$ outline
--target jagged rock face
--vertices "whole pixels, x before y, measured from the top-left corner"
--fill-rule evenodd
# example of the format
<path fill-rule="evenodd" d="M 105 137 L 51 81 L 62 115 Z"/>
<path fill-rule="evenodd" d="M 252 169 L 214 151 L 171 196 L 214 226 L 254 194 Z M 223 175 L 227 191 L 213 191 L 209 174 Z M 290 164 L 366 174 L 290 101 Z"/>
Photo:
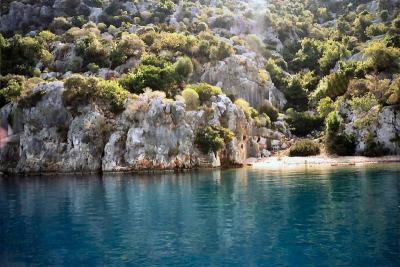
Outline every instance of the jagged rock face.
<path fill-rule="evenodd" d="M 68 172 L 87 172 L 156 169 L 174 169 L 181 168 L 214 167 L 224 165 L 241 165 L 247 157 L 246 137 L 251 131 L 250 125 L 242 111 L 225 96 L 213 97 L 210 109 L 195 111 L 185 111 L 185 104 L 180 101 L 165 100 L 159 97 L 152 98 L 144 94 L 137 99 L 128 99 L 124 112 L 113 119 L 108 118 L 95 104 L 79 107 L 78 113 L 74 114 L 64 105 L 63 98 L 64 87 L 62 82 L 41 83 L 32 90 L 34 96 L 23 102 L 9 104 L 0 110 L 0 126 L 8 131 L 8 143 L 0 149 L 0 171 L 27 173 Z M 211 124 L 217 124 L 231 129 L 235 134 L 235 139 L 226 145 L 225 149 L 216 154 L 203 155 L 194 143 L 195 135 L 200 128 Z"/>
<path fill-rule="evenodd" d="M 400 132 L 400 110 L 398 106 L 387 106 L 383 107 L 379 114 L 376 122 L 372 125 L 360 129 L 355 127 L 353 122 L 355 118 L 353 114 L 349 110 L 343 109 L 341 110 L 347 117 L 345 130 L 347 134 L 351 134 L 355 136 L 357 145 L 356 150 L 356 154 L 363 154 L 366 148 L 365 136 L 373 134 L 374 138 L 374 142 L 378 144 L 379 148 L 386 152 L 385 154 L 393 154 L 397 155 L 400 154 L 400 144 L 399 140 Z"/>
<path fill-rule="evenodd" d="M 273 84 L 270 80 L 266 81 L 260 81 L 259 71 L 264 69 L 263 63 L 258 61 L 256 53 L 247 53 L 242 55 L 234 55 L 214 64 L 208 62 L 204 67 L 204 72 L 200 79 L 203 81 L 224 88 L 224 92 L 229 95 L 230 94 L 238 98 L 242 98 L 249 102 L 254 107 L 259 107 L 264 99 L 268 99 L 279 108 L 281 108 L 286 104 L 286 100 L 283 94 L 275 88 Z"/>
<path fill-rule="evenodd" d="M 14 1 L 10 5 L 9 13 L 5 15 L 0 17 L 0 32 L 8 32 L 15 31 L 28 26 L 34 22 L 38 22 L 42 20 L 42 19 L 47 20 L 52 17 L 52 10 L 44 8 L 42 11 L 40 6 L 34 6 Z"/>
<path fill-rule="evenodd" d="M 248 123 L 243 113 L 225 96 L 219 96 L 215 98 L 209 113 L 202 110 L 186 112 L 184 103 L 179 101 L 164 101 L 160 98 L 149 99 L 146 95 L 142 95 L 137 99 L 128 101 L 126 110 L 116 121 L 117 131 L 113 133 L 105 147 L 103 162 L 103 171 L 110 171 L 152 169 L 168 169 L 204 167 L 215 167 L 221 164 L 242 164 L 245 158 L 244 150 L 239 148 L 243 136 L 248 130 Z M 194 145 L 195 134 L 202 127 L 211 124 L 220 124 L 232 130 L 236 135 L 236 139 L 227 145 L 225 149 L 216 155 L 212 153 L 204 156 Z"/>

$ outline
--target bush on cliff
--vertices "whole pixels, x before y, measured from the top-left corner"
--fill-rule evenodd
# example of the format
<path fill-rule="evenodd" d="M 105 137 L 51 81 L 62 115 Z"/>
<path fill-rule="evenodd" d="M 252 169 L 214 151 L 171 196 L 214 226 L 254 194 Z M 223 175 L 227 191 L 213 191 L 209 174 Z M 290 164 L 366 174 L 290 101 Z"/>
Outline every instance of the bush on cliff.
<path fill-rule="evenodd" d="M 195 84 L 190 84 L 185 87 L 185 89 L 190 88 L 197 92 L 198 93 L 201 104 L 203 104 L 208 101 L 209 101 L 212 96 L 216 96 L 220 94 L 222 94 L 222 92 L 221 88 L 205 83 L 199 83 Z"/>
<path fill-rule="evenodd" d="M 142 57 L 142 62 L 127 74 L 122 76 L 120 80 L 121 85 L 130 92 L 138 94 L 138 93 L 142 93 L 145 88 L 150 88 L 153 90 L 163 91 L 170 97 L 174 96 L 178 93 L 178 88 L 182 88 L 184 83 L 191 74 L 193 70 L 193 66 L 190 58 L 186 57 L 179 58 L 177 62 L 173 64 L 166 59 L 158 56 L 148 55 Z"/>
<path fill-rule="evenodd" d="M 289 152 L 289 156 L 293 157 L 298 156 L 312 156 L 317 155 L 320 153 L 320 149 L 317 143 L 311 140 L 307 139 L 301 139 L 296 141 L 292 147 L 291 147 Z"/>
<path fill-rule="evenodd" d="M 257 110 L 250 106 L 250 104 L 245 100 L 241 98 L 239 98 L 234 102 L 236 106 L 238 106 L 244 113 L 248 119 L 257 117 L 259 114 Z"/>
<path fill-rule="evenodd" d="M 76 107 L 82 104 L 86 104 L 91 101 L 102 100 L 110 104 L 111 112 L 117 113 L 123 110 L 124 104 L 129 94 L 129 92 L 124 89 L 115 81 L 110 81 L 104 80 L 99 78 L 85 77 L 81 75 L 73 75 L 66 79 L 64 83 L 65 90 L 63 96 L 65 102 L 67 106 Z"/>
<path fill-rule="evenodd" d="M 213 126 L 208 126 L 202 129 L 196 134 L 195 143 L 202 152 L 205 153 L 213 152 L 215 153 L 225 146 L 224 144 L 232 141 L 234 137 L 234 133 L 228 129 L 217 125 L 211 125 Z"/>
<path fill-rule="evenodd" d="M 0 108 L 12 101 L 15 101 L 21 94 L 23 90 L 24 89 L 23 84 L 25 80 L 23 76 L 8 75 L 6 76 L 0 76 Z"/>
<path fill-rule="evenodd" d="M 342 129 L 343 125 L 343 119 L 336 111 L 332 111 L 327 117 L 325 121 L 325 145 L 327 152 L 331 154 L 335 154 L 341 156 L 349 156 L 354 155 L 356 147 L 356 141 L 354 136 L 344 133 Z"/>
<path fill-rule="evenodd" d="M 269 100 L 264 100 L 261 105 L 259 109 L 260 114 L 265 113 L 271 120 L 271 121 L 275 122 L 278 118 L 279 114 L 278 110 L 273 106 Z"/>
<path fill-rule="evenodd" d="M 197 110 L 199 106 L 200 101 L 199 100 L 199 96 L 197 92 L 193 89 L 191 88 L 187 88 L 182 91 L 182 96 L 186 105 L 186 108 L 189 110 Z"/>

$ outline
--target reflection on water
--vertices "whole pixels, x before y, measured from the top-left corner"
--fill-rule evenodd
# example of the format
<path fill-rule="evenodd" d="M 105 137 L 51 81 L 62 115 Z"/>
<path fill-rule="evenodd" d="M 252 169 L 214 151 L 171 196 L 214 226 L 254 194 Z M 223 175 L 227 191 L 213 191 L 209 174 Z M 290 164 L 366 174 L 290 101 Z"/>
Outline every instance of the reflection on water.
<path fill-rule="evenodd" d="M 132 175 L 94 177 L 62 177 L 0 178 L 0 265 L 34 264 L 41 265 L 119 265 L 124 264 L 183 266 L 235 265 L 268 266 L 285 265 L 298 266 L 309 265 L 400 266 L 400 167 L 396 165 L 377 165 L 366 168 L 276 170 L 248 169 L 194 172 L 182 174 Z"/>

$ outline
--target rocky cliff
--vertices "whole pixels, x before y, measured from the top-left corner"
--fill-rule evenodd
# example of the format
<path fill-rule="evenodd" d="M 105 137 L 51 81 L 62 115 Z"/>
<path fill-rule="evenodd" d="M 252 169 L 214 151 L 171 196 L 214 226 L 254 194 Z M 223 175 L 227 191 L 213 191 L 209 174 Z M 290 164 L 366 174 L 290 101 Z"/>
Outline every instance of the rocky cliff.
<path fill-rule="evenodd" d="M 63 81 L 38 84 L 33 90 L 32 94 L 23 101 L 10 103 L 0 110 L 0 124 L 3 129 L 8 129 L 7 144 L 0 149 L 0 171 L 22 173 L 127 171 L 177 169 L 186 169 L 204 167 L 235 166 L 243 165 L 247 157 L 260 155 L 268 149 L 273 149 L 271 143 L 283 143 L 285 134 L 265 128 L 253 127 L 251 122 L 245 116 L 242 110 L 232 103 L 230 99 L 223 95 L 212 97 L 209 107 L 196 111 L 187 111 L 184 102 L 165 98 L 149 92 L 127 99 L 123 113 L 112 117 L 95 103 L 81 106 L 75 111 L 64 103 L 64 90 Z M 199 150 L 194 141 L 196 132 L 208 125 L 220 125 L 231 130 L 235 137 L 221 151 L 204 154 Z"/>

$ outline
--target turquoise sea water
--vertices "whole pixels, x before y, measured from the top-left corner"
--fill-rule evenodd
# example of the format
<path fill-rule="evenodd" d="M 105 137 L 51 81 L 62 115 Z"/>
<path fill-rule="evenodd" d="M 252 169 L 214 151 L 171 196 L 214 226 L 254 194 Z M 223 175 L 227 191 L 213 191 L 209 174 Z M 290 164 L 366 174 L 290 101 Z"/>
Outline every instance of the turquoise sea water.
<path fill-rule="evenodd" d="M 332 168 L 285 170 L 248 169 L 204 171 L 179 174 L 131 175 L 94 177 L 66 176 L 16 178 L 0 178 L 0 266 L 270 266 L 400 266 L 400 164 L 364 167 Z"/>

